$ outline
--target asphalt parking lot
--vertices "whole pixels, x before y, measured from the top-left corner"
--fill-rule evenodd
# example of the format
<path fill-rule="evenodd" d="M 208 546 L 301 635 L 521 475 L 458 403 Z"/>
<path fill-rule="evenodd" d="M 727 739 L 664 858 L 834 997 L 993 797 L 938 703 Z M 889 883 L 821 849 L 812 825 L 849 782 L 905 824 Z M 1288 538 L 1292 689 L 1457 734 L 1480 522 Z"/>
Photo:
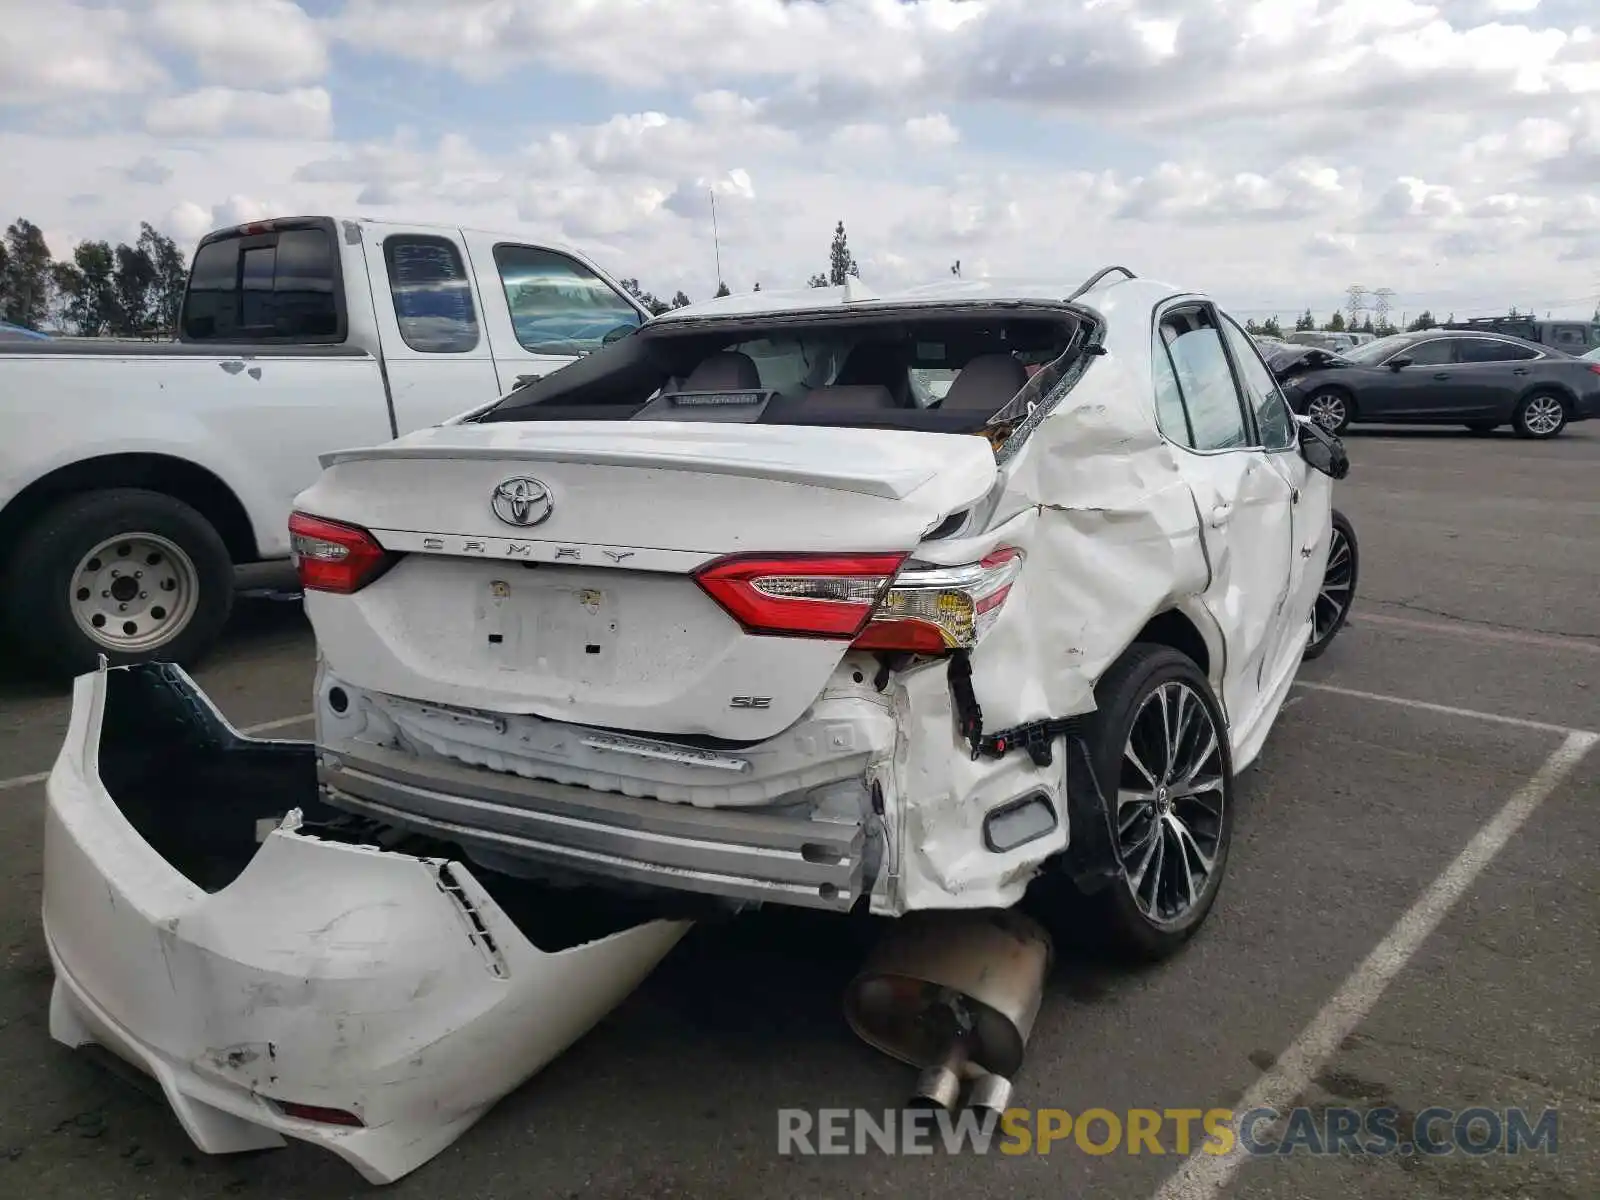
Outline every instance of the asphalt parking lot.
<path fill-rule="evenodd" d="M 1600 744 L 1600 604 L 1600 428 L 1581 424 L 1547 445 L 1437 431 L 1350 434 L 1351 474 L 1338 493 L 1361 538 L 1361 592 L 1350 624 L 1323 660 L 1308 666 L 1259 763 L 1245 775 L 1229 875 L 1205 932 L 1173 962 L 1137 973 L 1063 951 L 1035 1029 L 1014 1103 L 1069 1111 L 1283 1106 L 1397 1108 L 1403 1139 L 1428 1108 L 1559 1110 L 1556 1153 L 1228 1158 L 1084 1152 L 1068 1137 L 1046 1154 L 779 1156 L 777 1110 L 898 1106 L 912 1081 L 908 1070 L 855 1040 L 837 1004 L 860 953 L 829 918 L 771 914 L 693 933 L 642 988 L 599 1028 L 431 1163 L 389 1190 L 396 1196 L 780 1197 L 878 1194 L 1161 1197 L 1591 1197 L 1600 1174 L 1600 870 Z M 38 1197 L 343 1197 L 373 1193 L 345 1164 L 304 1146 L 223 1160 L 196 1153 L 164 1104 L 47 1037 L 50 970 L 37 923 L 43 783 L 67 722 L 61 690 L 6 675 L 0 686 L 0 1195 Z M 243 602 L 225 647 L 197 675 L 236 724 L 304 732 L 313 643 L 295 604 Z"/>

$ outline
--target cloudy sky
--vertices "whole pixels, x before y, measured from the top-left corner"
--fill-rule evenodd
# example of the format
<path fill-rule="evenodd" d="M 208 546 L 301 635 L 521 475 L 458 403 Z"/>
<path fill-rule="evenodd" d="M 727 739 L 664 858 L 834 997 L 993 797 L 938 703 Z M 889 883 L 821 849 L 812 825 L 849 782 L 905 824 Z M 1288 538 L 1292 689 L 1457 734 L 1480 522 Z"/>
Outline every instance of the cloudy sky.
<path fill-rule="evenodd" d="M 796 286 L 825 266 L 833 222 L 844 219 L 865 279 L 881 287 L 939 277 L 959 258 L 965 276 L 1078 277 L 1108 262 L 1215 294 L 1243 316 L 1338 306 L 1349 284 L 1393 288 L 1395 312 L 1527 309 L 1588 316 L 1600 289 L 1600 8 L 1591 0 L 811 0 L 5 0 L 0 32 L 0 221 L 22 214 L 42 226 L 59 256 L 81 237 L 130 238 L 147 219 L 188 245 L 207 229 L 263 215 L 318 212 L 457 222 L 577 245 L 654 291 L 706 298 L 716 285 L 709 198 L 716 193 L 724 275 L 732 288 Z"/>

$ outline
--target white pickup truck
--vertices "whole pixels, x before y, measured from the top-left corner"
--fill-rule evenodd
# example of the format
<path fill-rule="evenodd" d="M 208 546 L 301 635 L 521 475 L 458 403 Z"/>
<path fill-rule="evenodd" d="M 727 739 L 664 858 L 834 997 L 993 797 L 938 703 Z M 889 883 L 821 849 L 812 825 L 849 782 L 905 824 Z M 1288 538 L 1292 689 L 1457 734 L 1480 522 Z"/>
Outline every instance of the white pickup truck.
<path fill-rule="evenodd" d="M 152 658 L 191 663 L 215 641 L 232 609 L 234 566 L 288 558 L 290 501 L 319 476 L 319 454 L 381 442 L 477 408 L 639 326 L 650 314 L 615 280 L 581 254 L 517 237 L 460 228 L 317 216 L 260 221 L 211 233 L 198 245 L 174 343 L 71 339 L 0 342 L 0 630 L 19 652 L 54 674 L 90 670 L 102 654 L 116 664 Z"/>

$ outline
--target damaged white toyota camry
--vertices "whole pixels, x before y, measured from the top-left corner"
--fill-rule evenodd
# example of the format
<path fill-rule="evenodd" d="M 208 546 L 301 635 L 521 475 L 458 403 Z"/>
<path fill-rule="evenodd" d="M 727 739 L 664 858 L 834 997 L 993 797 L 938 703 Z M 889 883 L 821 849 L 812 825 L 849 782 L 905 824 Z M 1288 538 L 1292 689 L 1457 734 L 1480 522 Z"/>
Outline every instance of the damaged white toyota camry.
<path fill-rule="evenodd" d="M 249 1148 L 288 1134 L 330 1145 L 375 1179 L 391 1179 L 424 1161 L 579 1034 L 669 951 L 696 910 L 768 902 L 899 916 L 918 910 L 1012 908 L 1041 875 L 1069 880 L 1117 945 L 1147 956 L 1171 953 L 1204 921 L 1221 885 L 1233 829 L 1235 776 L 1258 755 L 1303 659 L 1323 652 L 1345 620 L 1357 582 L 1355 534 L 1330 501 L 1348 465 L 1338 440 L 1293 416 L 1248 335 L 1206 298 L 1108 268 L 1078 288 L 958 282 L 883 297 L 848 287 L 728 298 L 670 313 L 484 409 L 378 447 L 331 453 L 290 523 L 319 653 L 315 745 L 240 740 L 175 668 L 132 667 L 81 678 L 72 732 L 50 783 L 45 918 L 58 978 L 52 1026 L 62 1041 L 106 1043 L 155 1074 L 195 1140 L 208 1149 Z M 590 930 L 552 945 L 519 883 L 595 917 Z"/>

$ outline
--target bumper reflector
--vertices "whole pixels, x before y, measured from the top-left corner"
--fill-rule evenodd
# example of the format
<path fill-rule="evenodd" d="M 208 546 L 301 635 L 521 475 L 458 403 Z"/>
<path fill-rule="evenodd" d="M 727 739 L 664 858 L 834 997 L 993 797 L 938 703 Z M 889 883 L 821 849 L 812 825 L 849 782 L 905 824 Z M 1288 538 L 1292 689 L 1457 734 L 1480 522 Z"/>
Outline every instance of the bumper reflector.
<path fill-rule="evenodd" d="M 1053 831 L 1057 826 L 1057 816 L 1047 796 L 1042 793 L 1034 793 L 997 807 L 986 816 L 983 827 L 985 843 L 988 849 L 997 853 L 1006 853 Z"/>
<path fill-rule="evenodd" d="M 275 1100 L 271 1102 L 287 1117 L 322 1124 L 358 1128 L 365 1127 L 361 1117 L 347 1111 L 333 1108 Z"/>

